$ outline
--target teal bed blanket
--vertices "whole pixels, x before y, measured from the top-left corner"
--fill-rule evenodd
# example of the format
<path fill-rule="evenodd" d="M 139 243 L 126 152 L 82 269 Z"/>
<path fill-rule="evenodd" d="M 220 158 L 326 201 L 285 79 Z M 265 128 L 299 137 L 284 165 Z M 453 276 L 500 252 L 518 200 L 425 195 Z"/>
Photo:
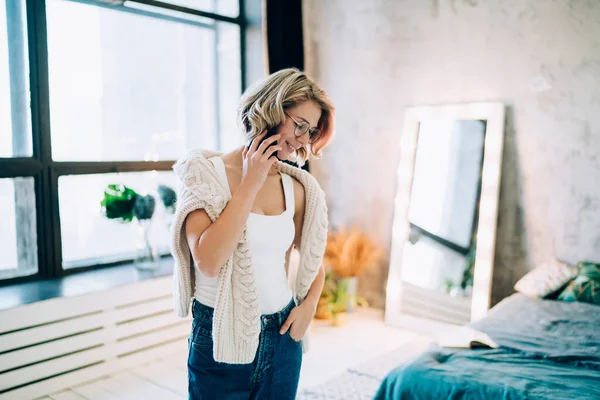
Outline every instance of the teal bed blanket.
<path fill-rule="evenodd" d="M 545 399 L 600 399 L 600 307 L 592 304 L 530 299 L 520 294 L 516 294 L 504 300 L 491 310 L 485 318 L 470 326 L 488 334 L 501 347 L 497 349 L 452 350 L 433 347 L 413 361 L 391 371 L 383 381 L 375 397 L 376 400 L 407 399 Z"/>

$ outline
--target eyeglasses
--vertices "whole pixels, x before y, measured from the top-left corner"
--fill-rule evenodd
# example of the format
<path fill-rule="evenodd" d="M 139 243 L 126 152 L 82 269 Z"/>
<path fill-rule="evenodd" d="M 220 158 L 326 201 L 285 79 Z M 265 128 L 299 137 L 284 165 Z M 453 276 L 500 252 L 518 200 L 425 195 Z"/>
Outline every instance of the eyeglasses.
<path fill-rule="evenodd" d="M 316 140 L 319 134 L 319 128 L 310 128 L 310 124 L 306 121 L 298 121 L 291 116 L 287 112 L 283 112 L 295 123 L 294 135 L 297 137 L 301 137 L 308 132 L 309 134 L 309 142 L 312 143 Z"/>

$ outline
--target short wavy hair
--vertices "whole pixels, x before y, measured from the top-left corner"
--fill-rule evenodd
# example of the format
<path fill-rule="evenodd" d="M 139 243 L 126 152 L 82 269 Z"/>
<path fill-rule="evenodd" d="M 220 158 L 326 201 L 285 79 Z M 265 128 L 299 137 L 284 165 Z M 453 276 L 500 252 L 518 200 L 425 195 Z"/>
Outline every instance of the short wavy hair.
<path fill-rule="evenodd" d="M 322 113 L 317 126 L 319 132 L 317 138 L 309 145 L 310 153 L 305 146 L 296 152 L 296 163 L 301 166 L 309 159 L 310 154 L 316 158 L 321 158 L 323 149 L 333 137 L 335 108 L 326 92 L 304 73 L 293 67 L 275 72 L 248 88 L 242 95 L 238 112 L 238 123 L 243 127 L 246 142 L 252 140 L 267 128 L 279 125 L 285 121 L 285 110 L 306 101 L 312 100 L 321 107 Z"/>

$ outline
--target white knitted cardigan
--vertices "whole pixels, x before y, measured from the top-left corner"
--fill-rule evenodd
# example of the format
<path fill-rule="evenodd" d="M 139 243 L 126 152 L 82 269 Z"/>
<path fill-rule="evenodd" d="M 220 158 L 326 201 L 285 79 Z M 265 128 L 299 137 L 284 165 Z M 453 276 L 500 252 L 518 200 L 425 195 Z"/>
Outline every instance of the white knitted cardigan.
<path fill-rule="evenodd" d="M 258 345 L 261 328 L 259 300 L 254 277 L 250 251 L 245 227 L 236 249 L 220 270 L 218 277 L 218 289 L 213 320 L 213 356 L 216 361 L 234 364 L 247 364 L 253 361 Z M 176 313 L 182 318 L 188 315 L 195 286 L 195 268 L 186 239 L 184 222 L 188 214 L 197 209 L 204 209 L 213 222 L 217 219 L 230 199 L 228 191 L 221 183 L 213 165 L 208 159 L 222 154 L 206 150 L 197 150 L 189 153 L 177 162 L 173 168 L 179 179 L 178 195 L 172 233 L 172 252 L 175 262 L 173 286 Z M 324 194 L 314 177 L 304 170 L 279 161 L 276 165 L 277 169 L 295 178 L 304 185 L 306 198 L 304 219 L 300 244 L 300 259 L 293 287 L 297 304 L 302 304 L 322 262 L 327 236 L 327 208 Z M 308 334 L 302 340 L 303 352 L 308 351 Z"/>

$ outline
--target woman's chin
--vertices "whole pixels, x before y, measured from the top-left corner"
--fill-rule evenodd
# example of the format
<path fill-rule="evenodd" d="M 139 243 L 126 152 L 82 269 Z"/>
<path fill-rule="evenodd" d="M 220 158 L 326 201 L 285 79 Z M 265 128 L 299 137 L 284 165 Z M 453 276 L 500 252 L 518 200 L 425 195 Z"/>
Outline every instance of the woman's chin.
<path fill-rule="evenodd" d="M 281 161 L 285 161 L 290 159 L 291 153 L 286 151 L 280 150 L 275 153 L 275 154 L 277 158 Z"/>

